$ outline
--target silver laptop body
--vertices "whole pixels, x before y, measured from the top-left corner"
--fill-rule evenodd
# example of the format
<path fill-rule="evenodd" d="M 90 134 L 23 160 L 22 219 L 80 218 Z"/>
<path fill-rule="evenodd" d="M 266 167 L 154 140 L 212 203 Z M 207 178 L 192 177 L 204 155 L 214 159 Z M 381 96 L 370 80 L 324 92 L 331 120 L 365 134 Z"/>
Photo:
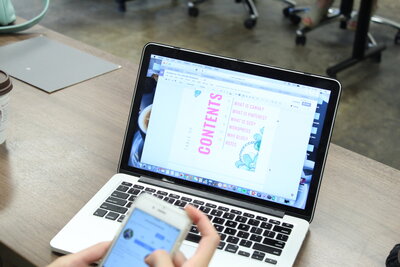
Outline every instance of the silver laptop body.
<path fill-rule="evenodd" d="M 332 130 L 340 94 L 340 84 L 335 80 L 323 77 L 159 44 L 151 43 L 144 47 L 119 165 L 118 171 L 60 231 L 50 242 L 53 251 L 64 253 L 76 252 L 101 241 L 113 239 L 120 224 L 135 197 L 142 192 L 151 193 L 177 206 L 194 205 L 207 214 L 221 236 L 221 243 L 211 262 L 210 266 L 290 266 L 294 263 L 313 217 Z M 200 235 L 193 228 L 180 249 L 188 258 L 195 252 Z"/>

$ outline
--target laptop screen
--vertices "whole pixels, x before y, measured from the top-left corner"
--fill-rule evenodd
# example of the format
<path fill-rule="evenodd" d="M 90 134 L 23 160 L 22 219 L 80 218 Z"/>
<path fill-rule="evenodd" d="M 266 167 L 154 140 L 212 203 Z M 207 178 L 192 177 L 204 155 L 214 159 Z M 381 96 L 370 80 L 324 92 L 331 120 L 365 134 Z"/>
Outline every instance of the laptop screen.
<path fill-rule="evenodd" d="M 230 192 L 239 195 L 305 210 L 309 193 L 326 113 L 331 94 L 329 90 L 299 83 L 251 74 L 156 54 L 150 54 L 142 84 L 140 98 L 136 100 L 137 109 L 137 123 L 133 127 L 127 165 L 133 168 Z"/>

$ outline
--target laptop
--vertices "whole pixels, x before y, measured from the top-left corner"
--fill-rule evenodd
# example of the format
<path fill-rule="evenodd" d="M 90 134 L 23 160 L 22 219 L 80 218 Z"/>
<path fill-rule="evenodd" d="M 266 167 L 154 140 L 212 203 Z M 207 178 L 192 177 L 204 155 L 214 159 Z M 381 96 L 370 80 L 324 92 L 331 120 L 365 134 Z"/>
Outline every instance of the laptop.
<path fill-rule="evenodd" d="M 149 193 L 180 207 L 190 204 L 205 212 L 221 236 L 221 242 L 209 266 L 292 266 L 309 229 L 314 213 L 341 89 L 339 82 L 333 79 L 235 59 L 150 42 L 144 47 L 122 149 L 118 171 L 60 231 L 50 242 L 53 251 L 64 253 L 76 252 L 101 241 L 112 240 L 136 196 L 144 192 Z M 194 253 L 200 238 L 197 228 L 193 225 L 180 250 L 189 258 Z"/>

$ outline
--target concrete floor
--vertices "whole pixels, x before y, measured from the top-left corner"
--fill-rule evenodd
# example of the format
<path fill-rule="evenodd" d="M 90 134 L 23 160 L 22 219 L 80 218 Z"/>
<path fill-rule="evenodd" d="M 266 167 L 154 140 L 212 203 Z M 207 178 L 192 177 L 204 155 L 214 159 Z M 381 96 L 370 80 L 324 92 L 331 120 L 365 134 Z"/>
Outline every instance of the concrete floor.
<path fill-rule="evenodd" d="M 127 3 L 127 13 L 118 13 L 114 0 L 53 0 L 48 13 L 41 24 L 49 28 L 134 62 L 138 64 L 143 44 L 152 41 L 170 44 L 184 47 L 307 72 L 325 75 L 326 68 L 350 56 L 354 34 L 350 31 L 340 30 L 337 22 L 308 33 L 306 46 L 296 46 L 294 42 L 295 26 L 282 16 L 283 3 L 277 0 L 258 0 L 257 5 L 260 17 L 255 28 L 251 30 L 243 28 L 243 21 L 246 17 L 246 12 L 242 4 L 235 4 L 235 0 L 210 0 L 200 6 L 200 14 L 198 18 L 188 17 L 186 1 L 172 0 L 138 0 Z M 382 55 L 382 61 L 379 65 L 368 60 L 340 73 L 338 78 L 344 87 L 333 136 L 334 143 L 391 166 L 400 169 L 400 50 L 400 45 L 395 45 L 393 41 L 396 30 L 383 26 L 371 24 L 371 32 L 380 43 L 386 43 L 387 48 Z M 400 0 L 386 0 L 381 2 L 377 13 L 393 20 L 397 18 L 400 10 Z M 41 0 L 35 0 L 28 10 L 25 0 L 13 0 L 18 15 L 25 18 L 30 18 L 40 10 Z M 314 0 L 303 0 L 298 4 L 309 5 Z"/>

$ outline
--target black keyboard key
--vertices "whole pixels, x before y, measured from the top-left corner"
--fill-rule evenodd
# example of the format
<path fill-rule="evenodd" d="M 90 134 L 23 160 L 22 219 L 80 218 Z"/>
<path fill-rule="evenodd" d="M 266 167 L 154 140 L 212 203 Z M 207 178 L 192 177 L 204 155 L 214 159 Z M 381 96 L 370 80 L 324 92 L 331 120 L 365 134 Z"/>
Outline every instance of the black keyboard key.
<path fill-rule="evenodd" d="M 210 212 L 212 210 L 210 208 L 203 206 L 202 206 L 198 209 L 200 210 L 204 213 L 206 214 Z"/>
<path fill-rule="evenodd" d="M 239 247 L 236 245 L 232 244 L 228 244 L 225 249 L 225 251 L 231 252 L 232 253 L 236 253 L 236 251 L 237 251 Z"/>
<path fill-rule="evenodd" d="M 239 224 L 238 228 L 239 230 L 248 231 L 250 228 L 250 226 L 246 224 Z"/>
<path fill-rule="evenodd" d="M 164 191 L 159 190 L 158 189 L 157 194 L 164 196 L 167 196 L 168 194 L 168 193 Z"/>
<path fill-rule="evenodd" d="M 201 237 L 202 236 L 191 233 L 188 233 L 187 237 L 186 235 L 186 240 L 197 243 L 199 243 L 199 242 L 201 238 Z"/>
<path fill-rule="evenodd" d="M 220 242 L 217 248 L 218 249 L 222 250 L 224 247 L 226 243 L 221 241 Z"/>
<path fill-rule="evenodd" d="M 262 241 L 262 236 L 254 234 L 253 233 L 250 237 L 250 239 L 251 241 L 260 242 Z"/>
<path fill-rule="evenodd" d="M 218 224 L 214 224 L 214 226 L 217 231 L 218 232 L 222 232 L 224 230 L 224 226 Z"/>
<path fill-rule="evenodd" d="M 294 226 L 292 224 L 286 223 L 282 223 L 282 226 L 288 228 L 292 229 Z"/>
<path fill-rule="evenodd" d="M 121 199 L 112 197 L 108 197 L 106 200 L 106 202 L 121 206 L 125 206 L 127 202 L 126 200 Z"/>
<path fill-rule="evenodd" d="M 251 233 L 258 234 L 258 235 L 262 234 L 263 230 L 261 228 L 253 227 L 252 228 L 250 231 Z"/>
<path fill-rule="evenodd" d="M 180 196 L 176 194 L 170 193 L 169 196 L 170 198 L 179 199 L 180 197 Z"/>
<path fill-rule="evenodd" d="M 109 212 L 106 216 L 105 218 L 108 219 L 112 220 L 116 220 L 120 214 L 113 212 Z"/>
<path fill-rule="evenodd" d="M 131 207 L 133 202 L 128 202 L 126 205 L 127 208 L 130 208 Z"/>
<path fill-rule="evenodd" d="M 247 222 L 247 218 L 242 216 L 238 216 L 240 215 L 236 216 L 235 221 L 242 223 L 246 223 Z"/>
<path fill-rule="evenodd" d="M 211 222 L 213 220 L 213 216 L 208 214 L 207 215 L 208 218 Z"/>
<path fill-rule="evenodd" d="M 225 240 L 228 242 L 233 244 L 237 244 L 239 242 L 239 238 L 232 236 L 227 236 L 229 237 Z"/>
<path fill-rule="evenodd" d="M 122 222 L 125 217 L 125 215 L 121 215 L 118 219 L 117 221 L 120 222 Z"/>
<path fill-rule="evenodd" d="M 263 236 L 271 238 L 274 238 L 276 233 L 272 231 L 265 230 L 263 234 Z"/>
<path fill-rule="evenodd" d="M 155 193 L 156 191 L 156 189 L 146 187 L 145 190 L 147 192 L 151 193 Z"/>
<path fill-rule="evenodd" d="M 288 235 L 290 235 L 291 231 L 292 231 L 291 229 L 279 226 L 275 225 L 277 226 L 274 226 L 273 230 L 276 232 Z"/>
<path fill-rule="evenodd" d="M 130 201 L 134 201 L 136 198 L 137 197 L 133 195 L 131 196 L 130 196 L 128 200 Z"/>
<path fill-rule="evenodd" d="M 197 227 L 193 225 L 192 224 L 190 231 L 190 232 L 195 234 L 199 234 L 199 231 Z"/>
<path fill-rule="evenodd" d="M 204 202 L 199 200 L 194 200 L 193 203 L 199 205 L 204 205 Z"/>
<path fill-rule="evenodd" d="M 249 219 L 247 223 L 247 224 L 255 226 L 259 226 L 260 222 L 257 220 L 253 219 Z"/>
<path fill-rule="evenodd" d="M 179 200 L 176 200 L 174 204 L 176 206 L 181 207 L 185 207 L 187 203 L 187 202 Z"/>
<path fill-rule="evenodd" d="M 288 240 L 288 236 L 287 235 L 279 234 L 278 234 L 276 238 L 276 239 L 286 242 Z"/>
<path fill-rule="evenodd" d="M 221 232 L 220 236 L 220 240 L 223 241 L 226 239 L 227 235 L 226 234 L 222 234 Z"/>
<path fill-rule="evenodd" d="M 262 222 L 260 226 L 260 227 L 268 230 L 272 229 L 272 226 L 274 225 L 270 224 L 272 223 Z"/>
<path fill-rule="evenodd" d="M 216 224 L 218 224 L 223 225 L 225 221 L 226 220 L 221 218 L 215 217 L 212 222 Z"/>
<path fill-rule="evenodd" d="M 135 195 L 138 195 L 141 191 L 140 190 L 135 188 L 130 188 L 132 189 L 129 189 L 128 193 Z"/>
<path fill-rule="evenodd" d="M 238 231 L 232 228 L 229 228 L 227 227 L 224 232 L 225 233 L 231 235 L 235 235 L 236 233 Z"/>
<path fill-rule="evenodd" d="M 270 219 L 269 222 L 273 224 L 280 225 L 280 221 L 272 219 Z"/>
<path fill-rule="evenodd" d="M 218 209 L 219 210 L 226 212 L 229 211 L 229 208 L 223 206 L 219 206 Z"/>
<path fill-rule="evenodd" d="M 242 239 L 240 243 L 241 246 L 248 247 L 248 248 L 252 246 L 253 242 L 246 240 Z"/>
<path fill-rule="evenodd" d="M 190 198 L 186 197 L 182 197 L 181 200 L 183 201 L 190 202 L 193 200 Z"/>
<path fill-rule="evenodd" d="M 238 253 L 238 255 L 245 256 L 245 257 L 249 257 L 250 255 L 250 253 L 243 251 L 240 250 Z"/>
<path fill-rule="evenodd" d="M 232 221 L 228 220 L 227 222 L 226 220 L 225 226 L 232 227 L 230 228 L 235 228 L 237 226 L 237 222 Z"/>
<path fill-rule="evenodd" d="M 247 213 L 243 213 L 243 216 L 251 218 L 254 218 L 255 217 L 254 214 Z"/>
<path fill-rule="evenodd" d="M 248 232 L 240 231 L 237 233 L 237 236 L 241 238 L 246 239 L 248 238 L 250 234 Z"/>
<path fill-rule="evenodd" d="M 122 182 L 121 185 L 124 185 L 129 187 L 132 186 L 132 183 L 126 182 Z"/>
<path fill-rule="evenodd" d="M 285 245 L 285 242 L 272 239 L 266 237 L 266 239 L 265 237 L 262 243 L 266 245 L 268 245 L 279 248 L 283 249 Z"/>
<path fill-rule="evenodd" d="M 138 185 L 136 184 L 132 187 L 135 188 L 140 189 L 140 190 L 144 189 L 144 186 Z"/>
<path fill-rule="evenodd" d="M 256 219 L 262 221 L 267 221 L 269 220 L 265 217 L 261 216 L 256 216 Z"/>
<path fill-rule="evenodd" d="M 111 196 L 123 199 L 127 199 L 129 196 L 129 194 L 122 192 L 118 191 L 114 191 L 111 195 Z"/>
<path fill-rule="evenodd" d="M 171 204 L 173 204 L 175 201 L 175 199 L 173 198 L 165 197 L 164 200 Z"/>
<path fill-rule="evenodd" d="M 215 204 L 210 203 L 206 203 L 205 206 L 213 209 L 217 207 Z"/>
<path fill-rule="evenodd" d="M 226 213 L 228 212 L 224 213 L 223 218 L 230 219 L 228 220 L 233 220 L 235 216 L 234 214 L 230 213 Z"/>
<path fill-rule="evenodd" d="M 262 261 L 264 259 L 265 255 L 266 254 L 258 251 L 254 251 L 252 257 L 250 258 Z"/>
<path fill-rule="evenodd" d="M 115 212 L 122 213 L 120 214 L 125 214 L 128 209 L 124 207 L 119 206 L 104 202 L 100 207 L 100 208 L 108 210 Z"/>
<path fill-rule="evenodd" d="M 243 212 L 233 209 L 232 208 L 230 212 L 237 215 L 241 215 L 242 213 Z"/>
<path fill-rule="evenodd" d="M 164 197 L 164 196 L 157 194 L 155 194 L 153 195 L 162 200 Z"/>
<path fill-rule="evenodd" d="M 219 210 L 213 209 L 210 214 L 215 216 L 220 217 L 223 213 L 223 212 Z"/>
<path fill-rule="evenodd" d="M 255 250 L 261 251 L 264 252 L 278 256 L 280 256 L 282 252 L 282 250 L 277 248 L 272 247 L 257 243 L 254 243 L 253 247 L 251 247 Z"/>
<path fill-rule="evenodd" d="M 273 259 L 267 258 L 266 257 L 265 262 L 275 265 L 277 264 L 277 261 Z"/>
<path fill-rule="evenodd" d="M 102 217 L 108 212 L 106 210 L 98 209 L 93 213 L 93 215 L 101 217 Z"/>
<path fill-rule="evenodd" d="M 123 192 L 124 192 L 128 191 L 129 187 L 122 185 L 118 186 L 118 188 L 116 190 Z"/>

